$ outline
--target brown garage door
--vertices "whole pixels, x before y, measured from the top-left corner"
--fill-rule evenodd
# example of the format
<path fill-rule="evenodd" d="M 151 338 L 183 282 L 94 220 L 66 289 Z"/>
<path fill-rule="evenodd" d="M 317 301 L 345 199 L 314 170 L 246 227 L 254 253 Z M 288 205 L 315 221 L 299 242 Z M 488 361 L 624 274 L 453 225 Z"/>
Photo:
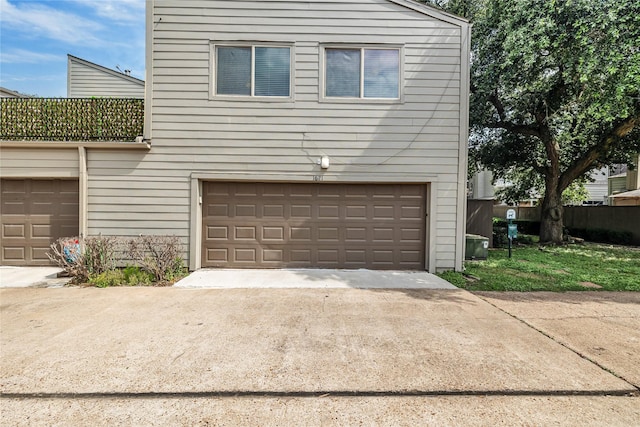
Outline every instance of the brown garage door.
<path fill-rule="evenodd" d="M 49 265 L 50 263 L 46 255 L 50 244 L 58 238 L 78 235 L 79 225 L 78 217 L 79 213 L 78 180 L 39 180 L 31 179 L 19 180 L 1 179 L 0 183 L 1 209 L 0 221 L 2 241 L 0 246 L 1 252 L 1 264 L 6 265 L 28 266 L 37 265 Z"/>
<path fill-rule="evenodd" d="M 205 182 L 203 192 L 203 267 L 225 267 L 272 268 L 287 267 L 398 269 L 424 270 L 425 246 L 426 187 L 422 185 L 402 184 L 313 184 Z"/>

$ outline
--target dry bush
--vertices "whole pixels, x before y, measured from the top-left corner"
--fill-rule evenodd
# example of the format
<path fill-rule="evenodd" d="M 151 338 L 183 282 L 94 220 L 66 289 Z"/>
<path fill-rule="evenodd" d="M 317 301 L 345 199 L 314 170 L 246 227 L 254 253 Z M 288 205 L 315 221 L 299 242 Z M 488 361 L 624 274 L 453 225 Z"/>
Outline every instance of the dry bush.
<path fill-rule="evenodd" d="M 89 278 L 89 273 L 81 248 L 79 237 L 70 237 L 58 239 L 50 245 L 50 250 L 46 253 L 47 257 L 57 265 L 64 270 L 65 273 L 73 278 L 74 282 L 79 283 L 84 282 Z"/>
<path fill-rule="evenodd" d="M 83 255 L 90 275 L 95 275 L 100 274 L 106 271 L 114 270 L 122 257 L 122 239 L 112 236 L 104 236 L 100 235 L 98 236 L 89 237 L 84 240 L 84 248 Z"/>
<path fill-rule="evenodd" d="M 115 236 L 91 236 L 84 239 L 78 237 L 64 238 L 60 238 L 50 245 L 50 250 L 46 255 L 72 278 L 75 283 L 82 283 L 87 282 L 90 276 L 95 275 L 111 270 L 115 269 L 116 265 L 120 259 L 122 253 L 121 248 L 121 240 Z"/>
<path fill-rule="evenodd" d="M 181 256 L 182 246 L 178 237 L 174 235 L 170 236 L 166 235 L 142 235 L 129 241 L 128 246 L 128 256 L 146 271 L 152 274 L 156 282 L 170 282 L 183 275 L 185 270 Z"/>

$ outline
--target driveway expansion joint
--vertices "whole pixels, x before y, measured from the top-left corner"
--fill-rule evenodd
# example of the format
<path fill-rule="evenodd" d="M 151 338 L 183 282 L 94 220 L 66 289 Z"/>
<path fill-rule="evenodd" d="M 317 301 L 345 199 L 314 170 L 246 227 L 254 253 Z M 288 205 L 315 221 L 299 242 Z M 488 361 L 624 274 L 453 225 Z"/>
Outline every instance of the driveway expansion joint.
<path fill-rule="evenodd" d="M 484 396 L 501 397 L 561 397 L 566 396 L 581 397 L 626 397 L 635 398 L 640 397 L 640 392 L 631 392 L 627 389 L 619 390 L 608 390 L 423 390 L 401 391 L 334 390 L 312 391 L 252 391 L 246 390 L 162 392 L 98 392 L 76 393 L 0 393 L 0 399 L 32 399 L 36 400 L 49 399 L 151 399 L 214 398 L 313 398 L 336 397 L 351 397 L 355 398 L 370 397 L 480 397 Z"/>
<path fill-rule="evenodd" d="M 555 342 L 561 346 L 569 350 L 580 357 L 596 366 L 600 369 L 614 376 L 628 384 L 628 385 L 634 389 L 634 394 L 637 395 L 640 393 L 640 384 L 637 385 L 631 382 L 611 369 L 594 360 L 583 353 L 577 350 L 557 339 L 548 333 L 526 321 L 509 312 L 485 298 L 484 295 L 474 293 L 474 295 L 486 302 L 498 310 L 504 313 Z M 593 318 L 599 318 L 598 316 Z M 547 320 L 553 320 L 552 318 Z"/>

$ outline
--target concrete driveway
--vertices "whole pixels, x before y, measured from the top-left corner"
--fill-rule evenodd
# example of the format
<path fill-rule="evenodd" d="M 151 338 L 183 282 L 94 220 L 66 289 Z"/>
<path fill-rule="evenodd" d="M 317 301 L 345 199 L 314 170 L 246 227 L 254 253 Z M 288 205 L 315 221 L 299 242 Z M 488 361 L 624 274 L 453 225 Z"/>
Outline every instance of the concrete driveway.
<path fill-rule="evenodd" d="M 0 289 L 0 388 L 2 392 L 1 425 L 473 425 L 634 425 L 640 417 L 640 404 L 637 387 L 586 358 L 482 298 L 461 290 L 355 289 L 263 289 L 89 288 L 38 289 Z M 632 322 L 637 321 L 637 308 L 631 305 Z"/>
<path fill-rule="evenodd" d="M 585 358 L 640 388 L 640 293 L 628 292 L 577 292 L 561 293 L 539 292 L 535 293 L 493 292 L 485 292 L 477 294 L 491 304 L 522 321 Z"/>

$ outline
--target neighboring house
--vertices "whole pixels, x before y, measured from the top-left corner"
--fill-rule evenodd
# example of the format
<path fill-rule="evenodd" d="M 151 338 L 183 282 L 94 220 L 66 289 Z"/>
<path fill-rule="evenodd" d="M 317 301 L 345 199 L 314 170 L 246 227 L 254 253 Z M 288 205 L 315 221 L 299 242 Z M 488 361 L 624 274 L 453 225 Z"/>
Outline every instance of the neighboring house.
<path fill-rule="evenodd" d="M 636 156 L 636 157 L 633 163 L 633 168 L 626 168 L 626 172 L 613 176 L 609 178 L 609 204 L 615 206 L 640 206 L 640 174 L 638 171 L 638 165 L 640 165 L 640 154 Z"/>
<path fill-rule="evenodd" d="M 193 6 L 192 2 L 172 0 L 147 1 L 147 68 L 145 106 L 145 143 L 50 143 L 40 143 L 38 151 L 17 142 L 2 145 L 2 173 L 31 183 L 35 177 L 66 178 L 78 185 L 78 228 L 81 234 L 131 236 L 142 234 L 176 234 L 185 242 L 185 259 L 192 270 L 204 267 L 297 267 L 437 270 L 462 269 L 464 253 L 468 119 L 470 26 L 466 21 L 410 0 L 315 1 L 211 1 Z"/>
<path fill-rule="evenodd" d="M 19 92 L 7 89 L 8 88 L 0 87 L 0 98 L 30 98 L 33 96 L 23 94 Z"/>
<path fill-rule="evenodd" d="M 77 57 L 68 54 L 67 85 L 67 98 L 74 98 L 108 97 L 117 98 L 144 98 L 145 89 L 145 85 L 144 81 L 131 76 L 127 73 L 128 69 L 123 72 L 110 69 Z"/>

